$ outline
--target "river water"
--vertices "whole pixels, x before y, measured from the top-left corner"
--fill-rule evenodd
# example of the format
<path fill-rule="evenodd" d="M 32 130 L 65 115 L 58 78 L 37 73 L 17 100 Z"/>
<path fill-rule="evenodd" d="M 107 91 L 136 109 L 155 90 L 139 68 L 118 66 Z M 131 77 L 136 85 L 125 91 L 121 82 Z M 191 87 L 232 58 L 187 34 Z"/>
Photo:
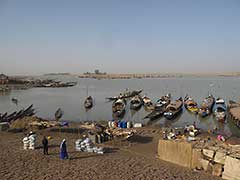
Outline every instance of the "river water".
<path fill-rule="evenodd" d="M 26 107 L 33 103 L 38 116 L 50 119 L 54 119 L 54 113 L 59 106 L 64 112 L 63 120 L 80 121 L 91 120 L 95 121 L 100 120 L 112 120 L 112 104 L 106 101 L 105 97 L 114 96 L 125 90 L 127 88 L 131 90 L 143 89 L 143 93 L 150 97 L 155 103 L 158 98 L 167 93 L 171 93 L 173 100 L 185 95 L 189 93 L 199 104 L 210 93 L 217 97 L 224 98 L 227 103 L 230 100 L 239 100 L 240 94 L 240 77 L 192 77 L 170 78 L 146 79 L 109 80 L 81 79 L 76 77 L 64 76 L 53 76 L 44 78 L 58 79 L 65 81 L 78 81 L 78 86 L 67 88 L 34 88 L 26 90 L 13 90 L 7 94 L 0 95 L 0 112 L 12 112 Z M 198 127 L 206 130 L 217 127 L 227 134 L 232 134 L 240 137 L 240 130 L 231 122 L 227 122 L 226 124 L 218 123 L 212 116 L 202 119 L 197 116 L 190 113 L 184 109 L 183 113 L 178 118 L 173 121 L 167 120 L 163 117 L 153 122 L 157 125 L 164 126 L 172 126 L 177 127 L 191 124 L 195 121 Z M 128 106 L 124 119 L 124 120 L 136 122 L 148 123 L 148 120 L 143 119 L 147 112 L 143 108 L 136 112 L 130 111 Z M 94 97 L 94 107 L 90 110 L 86 112 L 84 108 L 83 103 L 88 94 Z M 17 106 L 10 101 L 13 96 L 19 99 L 19 103 Z"/>

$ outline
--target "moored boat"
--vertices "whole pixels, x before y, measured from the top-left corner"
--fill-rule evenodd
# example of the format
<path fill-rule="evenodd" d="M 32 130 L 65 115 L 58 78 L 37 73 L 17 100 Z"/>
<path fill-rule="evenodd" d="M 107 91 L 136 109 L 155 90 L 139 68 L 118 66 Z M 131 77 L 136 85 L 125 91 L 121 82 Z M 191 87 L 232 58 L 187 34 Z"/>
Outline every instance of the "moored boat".
<path fill-rule="evenodd" d="M 145 115 L 144 119 L 150 118 L 148 119 L 152 120 L 156 119 L 163 115 L 166 109 L 167 105 L 169 105 L 171 101 L 171 99 L 170 101 L 171 96 L 172 95 L 168 94 L 164 96 L 163 96 L 159 99 L 157 101 L 155 105 L 154 106 L 154 110 L 146 116 Z"/>
<path fill-rule="evenodd" d="M 129 98 L 139 95 L 141 95 L 139 94 L 143 91 L 141 90 L 135 90 L 133 91 L 129 91 L 122 93 L 121 93 L 117 96 L 109 97 L 105 98 L 110 101 L 115 101 L 119 99 L 125 99 Z"/>
<path fill-rule="evenodd" d="M 164 112 L 164 117 L 169 120 L 175 119 L 182 111 L 183 101 L 181 97 L 179 99 L 169 104 L 166 108 L 166 112 Z"/>
<path fill-rule="evenodd" d="M 208 97 L 204 99 L 201 105 L 201 107 L 200 107 L 198 112 L 199 116 L 204 117 L 205 117 L 211 114 L 212 113 L 212 109 L 214 105 L 215 101 L 215 98 L 211 95 L 208 96 Z"/>
<path fill-rule="evenodd" d="M 93 100 L 92 96 L 88 96 L 84 102 L 84 107 L 87 109 L 89 109 L 93 107 Z"/>
<path fill-rule="evenodd" d="M 138 95 L 134 96 L 130 101 L 130 109 L 135 110 L 139 110 L 141 107 L 143 103 L 141 97 Z"/>
<path fill-rule="evenodd" d="M 122 99 L 117 99 L 119 100 L 114 101 L 112 105 L 113 116 L 119 118 L 123 117 L 125 113 L 126 101 Z"/>
<path fill-rule="evenodd" d="M 146 108 L 144 109 L 149 111 L 150 110 L 154 110 L 154 105 L 150 98 L 146 96 L 143 96 L 142 98 L 144 107 Z"/>
<path fill-rule="evenodd" d="M 154 108 L 156 109 L 154 110 L 160 110 L 170 104 L 171 100 L 171 94 L 167 94 L 163 96 L 159 99 L 157 101 Z"/>
<path fill-rule="evenodd" d="M 186 96 L 184 99 L 184 105 L 187 110 L 193 113 L 197 114 L 199 109 L 198 110 L 198 105 L 196 101 L 193 101 L 195 100 L 191 97 L 187 95 Z"/>
<path fill-rule="evenodd" d="M 224 100 L 220 98 L 219 98 L 216 100 L 216 104 L 214 110 L 214 114 L 216 119 L 220 122 L 225 122 L 226 116 L 226 112 L 227 110 L 226 105 Z"/>
<path fill-rule="evenodd" d="M 63 110 L 62 112 L 61 108 L 58 108 L 56 112 L 55 113 L 55 119 L 58 120 L 63 116 Z"/>

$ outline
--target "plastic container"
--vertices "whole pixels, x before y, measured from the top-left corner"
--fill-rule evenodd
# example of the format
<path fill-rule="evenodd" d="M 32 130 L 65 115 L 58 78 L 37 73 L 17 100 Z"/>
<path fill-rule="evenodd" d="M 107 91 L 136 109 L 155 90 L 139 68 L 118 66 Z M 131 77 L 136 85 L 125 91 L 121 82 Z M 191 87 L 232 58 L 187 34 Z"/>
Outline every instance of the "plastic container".
<path fill-rule="evenodd" d="M 122 128 L 122 122 L 119 122 L 118 124 L 118 128 Z"/>
<path fill-rule="evenodd" d="M 131 128 L 132 126 L 132 124 L 129 120 L 127 123 L 127 128 Z"/>
<path fill-rule="evenodd" d="M 143 126 L 142 123 L 135 123 L 134 126 L 136 128 L 141 128 Z"/>
<path fill-rule="evenodd" d="M 125 121 L 123 121 L 123 128 L 127 128 L 127 122 Z"/>

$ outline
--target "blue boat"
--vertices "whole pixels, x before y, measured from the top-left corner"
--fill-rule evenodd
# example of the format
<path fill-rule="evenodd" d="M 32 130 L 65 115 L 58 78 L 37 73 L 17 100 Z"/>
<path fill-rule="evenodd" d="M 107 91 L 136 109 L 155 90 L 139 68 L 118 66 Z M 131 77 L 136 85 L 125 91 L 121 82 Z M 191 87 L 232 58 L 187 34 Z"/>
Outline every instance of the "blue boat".
<path fill-rule="evenodd" d="M 216 101 L 216 104 L 214 108 L 214 114 L 216 119 L 220 122 L 225 122 L 226 118 L 226 116 L 227 108 L 224 100 L 220 98 L 219 97 Z"/>

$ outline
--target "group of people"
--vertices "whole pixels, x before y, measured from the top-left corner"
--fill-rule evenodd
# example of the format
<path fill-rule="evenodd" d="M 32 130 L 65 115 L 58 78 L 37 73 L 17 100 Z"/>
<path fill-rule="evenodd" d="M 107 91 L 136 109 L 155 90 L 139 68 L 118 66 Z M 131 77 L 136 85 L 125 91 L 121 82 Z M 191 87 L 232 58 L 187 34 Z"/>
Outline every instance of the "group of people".
<path fill-rule="evenodd" d="M 68 159 L 68 155 L 66 141 L 64 138 L 60 145 L 60 158 L 64 160 L 64 159 Z M 44 135 L 42 142 L 43 147 L 43 151 L 44 155 L 48 155 L 48 138 L 45 136 Z"/>

